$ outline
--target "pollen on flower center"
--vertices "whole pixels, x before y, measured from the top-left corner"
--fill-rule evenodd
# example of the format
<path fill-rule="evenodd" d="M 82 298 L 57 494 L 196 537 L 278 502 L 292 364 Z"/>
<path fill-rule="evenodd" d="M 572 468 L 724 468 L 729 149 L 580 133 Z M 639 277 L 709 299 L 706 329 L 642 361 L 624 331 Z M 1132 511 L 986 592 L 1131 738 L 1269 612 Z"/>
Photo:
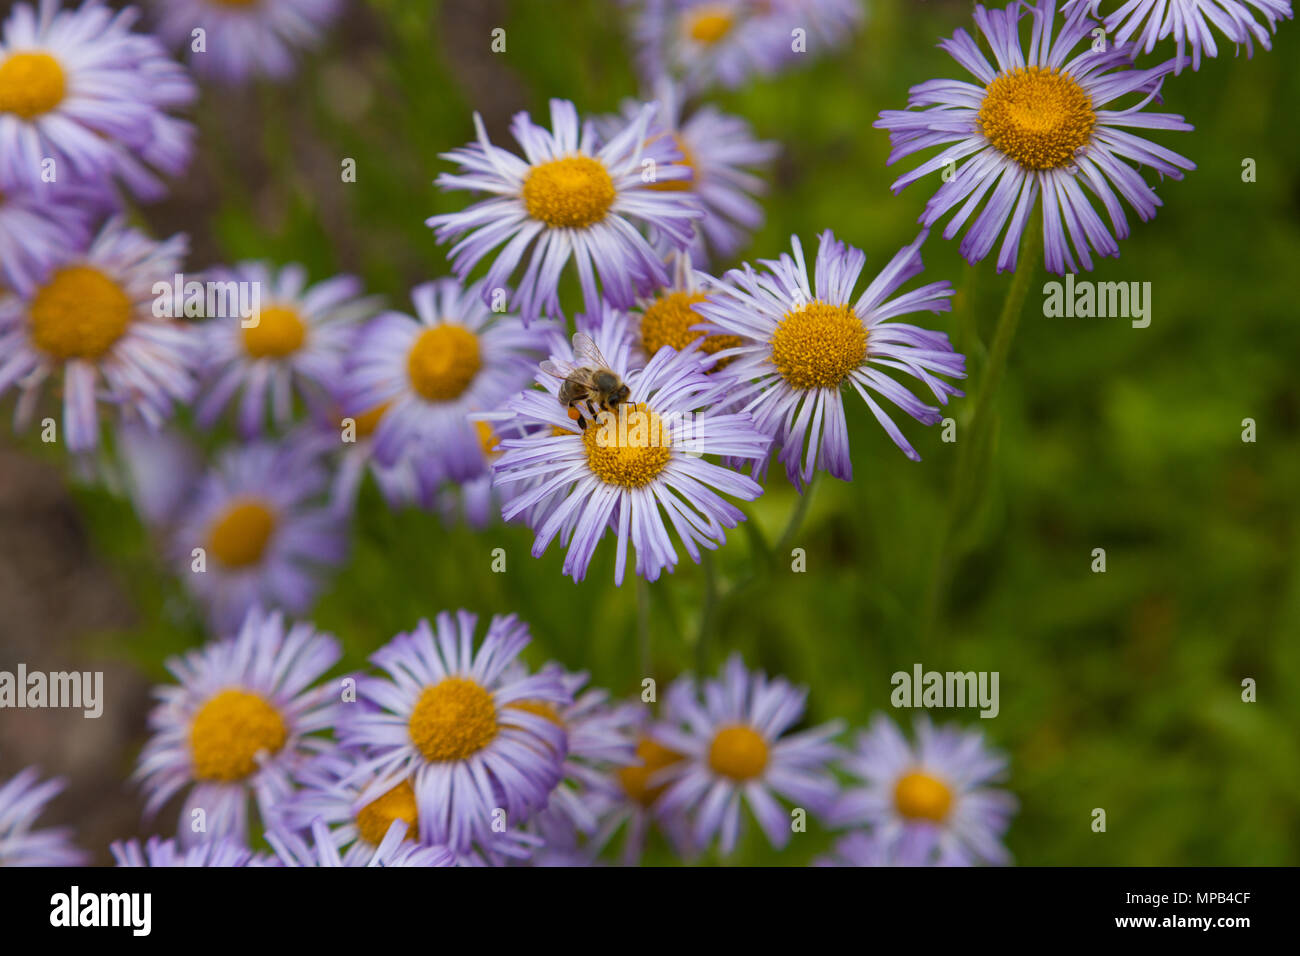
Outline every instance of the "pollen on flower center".
<path fill-rule="evenodd" d="M 0 65 L 0 112 L 14 113 L 29 121 L 52 110 L 63 101 L 66 93 L 66 80 L 64 72 L 58 61 L 47 53 L 14 53 Z"/>
<path fill-rule="evenodd" d="M 425 758 L 431 761 L 457 761 L 466 759 L 488 745 L 498 733 L 497 711 L 492 696 L 474 680 L 450 676 L 424 690 L 412 712 L 408 726 L 411 740 Z"/>
<path fill-rule="evenodd" d="M 616 199 L 616 192 L 613 180 L 603 163 L 592 157 L 577 155 L 548 161 L 532 168 L 523 184 L 522 196 L 529 215 L 553 228 L 586 228 L 603 220 Z"/>
<path fill-rule="evenodd" d="M 716 733 L 710 746 L 708 758 L 710 767 L 714 772 L 737 781 L 745 781 L 761 775 L 767 764 L 769 752 L 767 744 L 758 732 L 746 725 L 733 725 L 722 728 Z"/>
<path fill-rule="evenodd" d="M 405 779 L 393 788 L 361 808 L 356 817 L 356 822 L 361 839 L 372 845 L 380 844 L 394 821 L 400 819 L 407 825 L 407 839 L 415 839 L 418 828 L 418 811 L 413 785 Z"/>
<path fill-rule="evenodd" d="M 208 551 L 223 565 L 229 568 L 241 568 L 256 564 L 261 560 L 276 525 L 276 515 L 267 505 L 258 500 L 246 499 L 234 503 L 214 521 L 209 532 Z"/>
<path fill-rule="evenodd" d="M 449 322 L 423 330 L 412 347 L 407 362 L 409 380 L 415 391 L 429 401 L 450 401 L 460 396 L 469 386 L 481 368 L 482 362 L 479 341 L 473 333 L 461 326 Z"/>
<path fill-rule="evenodd" d="M 275 754 L 284 746 L 289 732 L 280 713 L 268 702 L 256 694 L 238 689 L 228 689 L 220 692 L 205 702 L 193 719 L 190 734 L 195 776 L 199 779 L 232 782 L 246 778 L 257 769 L 257 755 L 261 753 Z"/>
<path fill-rule="evenodd" d="M 274 306 L 260 310 L 257 323 L 242 329 L 244 346 L 248 355 L 254 358 L 283 358 L 296 352 L 305 340 L 307 327 L 297 310 L 290 307 Z"/>
<path fill-rule="evenodd" d="M 782 378 L 797 389 L 838 388 L 850 373 L 863 364 L 867 356 L 867 330 L 851 305 L 833 306 L 817 300 L 801 309 L 786 313 L 771 338 L 772 360 Z"/>
<path fill-rule="evenodd" d="M 651 806 L 667 785 L 648 786 L 648 782 L 656 773 L 682 760 L 682 755 L 661 745 L 650 737 L 642 736 L 638 741 L 635 753 L 641 765 L 620 767 L 616 771 L 621 786 L 630 799 L 643 807 Z"/>
<path fill-rule="evenodd" d="M 671 460 L 671 435 L 659 415 L 642 403 L 620 405 L 618 414 L 603 414 L 597 424 L 589 424 L 582 434 L 589 468 L 601 481 L 626 488 L 639 488 L 655 480 Z"/>
<path fill-rule="evenodd" d="M 70 266 L 59 269 L 34 295 L 29 308 L 33 342 L 41 350 L 58 359 L 97 359 L 104 355 L 125 332 L 131 320 L 131 300 L 121 286 L 97 269 L 87 266 Z"/>
<path fill-rule="evenodd" d="M 702 8 L 689 15 L 685 27 L 685 32 L 690 39 L 705 45 L 712 45 L 721 41 L 731 30 L 734 22 L 733 15 L 722 5 L 710 5 Z"/>
<path fill-rule="evenodd" d="M 993 146 L 1027 169 L 1048 170 L 1070 165 L 1077 154 L 1089 141 L 1097 119 L 1090 96 L 1070 75 L 1051 69 L 1031 67 L 1000 74 L 989 84 L 976 123 Z"/>
<path fill-rule="evenodd" d="M 679 351 L 697 339 L 702 339 L 701 348 L 707 355 L 741 345 L 741 338 L 731 335 L 708 335 L 691 327 L 700 324 L 703 318 L 690 307 L 708 298 L 702 293 L 692 293 L 677 291 L 662 297 L 645 309 L 640 321 L 640 332 L 644 351 L 650 356 L 666 345 Z M 725 360 L 714 366 L 715 370 L 727 364 Z"/>
<path fill-rule="evenodd" d="M 912 771 L 899 778 L 894 791 L 894 801 L 897 810 L 903 817 L 914 820 L 926 820 L 938 823 L 946 819 L 951 808 L 952 792 L 946 784 L 932 776 L 920 771 Z"/>

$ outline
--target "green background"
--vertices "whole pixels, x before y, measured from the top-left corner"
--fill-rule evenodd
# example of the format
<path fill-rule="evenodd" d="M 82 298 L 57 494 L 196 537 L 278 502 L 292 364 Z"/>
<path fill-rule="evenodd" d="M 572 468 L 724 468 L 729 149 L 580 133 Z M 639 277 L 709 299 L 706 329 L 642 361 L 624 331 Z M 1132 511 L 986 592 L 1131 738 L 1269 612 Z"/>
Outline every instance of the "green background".
<path fill-rule="evenodd" d="M 925 461 L 908 462 L 855 399 L 848 401 L 854 481 L 820 480 L 805 522 L 788 543 L 806 550 L 807 573 L 791 573 L 788 554 L 765 567 L 740 529 L 713 561 L 719 600 L 701 623 L 709 577 L 688 561 L 640 594 L 646 615 L 638 626 L 638 585 L 612 586 L 612 541 L 603 544 L 583 585 L 562 577 L 559 549 L 533 560 L 526 528 L 448 529 L 433 515 L 389 512 L 369 486 L 354 524 L 352 557 L 320 601 L 313 620 L 345 641 L 351 666 L 396 633 L 443 608 L 518 613 L 533 626 L 532 663 L 556 658 L 619 694 L 635 694 L 647 667 L 662 687 L 698 659 L 714 670 L 728 653 L 810 687 L 809 719 L 863 724 L 889 706 L 890 674 L 919 662 L 929 670 L 999 671 L 1002 712 L 990 721 L 969 710 L 931 713 L 978 729 L 1012 758 L 1008 785 L 1022 803 L 1007 840 L 1019 864 L 1295 864 L 1300 858 L 1300 591 L 1298 319 L 1294 293 L 1300 250 L 1300 134 L 1295 123 L 1300 32 L 1286 22 L 1271 53 L 1221 57 L 1164 84 L 1165 110 L 1185 115 L 1196 131 L 1152 136 L 1198 164 L 1185 180 L 1156 186 L 1165 205 L 1149 224 L 1128 213 L 1133 234 L 1089 278 L 1152 283 L 1152 325 L 1137 330 L 1121 319 L 1043 317 L 1041 273 L 1035 276 L 996 406 L 1000 433 L 988 468 L 968 477 L 981 504 L 951 540 L 951 585 L 927 628 L 927 605 L 970 399 L 956 401 L 957 445 L 910 421 L 903 426 Z M 470 110 L 481 109 L 495 142 L 510 146 L 508 116 L 522 108 L 542 119 L 549 96 L 573 99 L 583 114 L 614 110 L 636 87 L 626 29 L 610 0 L 439 3 L 375 0 L 352 12 L 291 86 L 238 93 L 207 89 L 199 108 L 200 159 L 173 199 L 142 214 L 155 231 L 189 230 L 197 248 L 190 267 L 250 257 L 305 262 L 317 280 L 348 269 L 403 309 L 410 284 L 449 272 L 423 218 L 470 202 L 430 184 L 448 165 L 437 156 L 472 137 Z M 915 159 L 887 169 L 888 135 L 871 127 L 879 110 L 903 108 L 908 87 L 934 77 L 967 77 L 934 43 L 969 23 L 969 3 L 878 0 L 861 32 L 839 50 L 712 100 L 783 146 L 765 203 L 767 218 L 743 257 L 769 257 L 827 228 L 867 252 L 869 275 L 910 239 L 937 176 L 894 196 L 888 187 Z M 126 504 L 84 486 L 76 492 L 96 549 L 113 566 L 138 608 L 139 624 L 95 639 L 97 653 L 126 657 L 160 681 L 164 657 L 204 640 L 197 616 Z M 936 232 L 924 248 L 928 280 L 947 278 L 961 289 L 954 314 L 920 320 L 952 333 L 979 386 L 987 342 L 1012 277 L 995 275 L 991 261 L 971 270 Z M 804 864 L 830 842 L 816 829 L 777 855 L 750 822 L 732 863 Z M 780 536 L 797 499 L 777 468 L 752 512 L 770 544 Z M 357 183 L 339 182 L 342 158 L 357 160 Z M 490 52 L 490 30 L 507 29 L 507 52 Z M 1258 681 L 1258 703 L 1241 702 L 1242 679 Z M 489 572 L 496 547 L 508 552 L 507 573 Z M 1093 808 L 1106 809 L 1107 833 L 1091 831 Z M 1105 548 L 1107 572 L 1092 573 L 1093 548 Z M 1257 441 L 1242 442 L 1243 418 L 1257 422 Z M 1257 181 L 1242 182 L 1243 159 L 1256 160 Z M 648 859 L 672 861 L 661 846 Z"/>

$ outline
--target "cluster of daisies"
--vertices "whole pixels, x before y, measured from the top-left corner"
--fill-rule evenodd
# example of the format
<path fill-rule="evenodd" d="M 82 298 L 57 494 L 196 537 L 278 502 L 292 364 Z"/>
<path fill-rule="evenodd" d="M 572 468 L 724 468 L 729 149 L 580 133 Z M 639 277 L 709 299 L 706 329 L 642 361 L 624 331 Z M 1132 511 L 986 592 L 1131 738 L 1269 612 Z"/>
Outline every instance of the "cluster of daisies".
<path fill-rule="evenodd" d="M 563 548 L 565 574 L 581 581 L 607 537 L 618 585 L 628 569 L 648 581 L 725 544 L 777 458 L 800 491 L 820 472 L 851 479 L 846 397 L 855 393 L 903 454 L 920 459 L 899 421 L 935 425 L 966 372 L 965 358 L 918 317 L 949 310 L 952 286 L 922 278 L 921 249 L 938 222 L 972 263 L 999 247 L 998 269 L 1013 269 L 1030 216 L 1041 217 L 1046 267 L 1058 273 L 1118 252 L 1128 204 L 1146 221 L 1161 203 L 1139 168 L 1177 179 L 1191 162 L 1129 130 L 1190 130 L 1181 117 L 1150 110 L 1166 77 L 1217 53 L 1215 31 L 1252 52 L 1291 11 L 1285 0 L 1130 0 L 1106 17 L 1093 2 L 1042 0 L 973 13 L 988 53 L 963 29 L 941 44 L 975 81 L 936 79 L 912 88 L 908 109 L 880 114 L 894 145 L 889 161 L 938 148 L 894 187 L 937 177 L 916 238 L 868 273 L 864 253 L 826 232 L 773 258 L 725 269 L 762 221 L 763 176 L 779 148 L 701 98 L 829 48 L 859 24 L 857 0 L 640 0 L 631 5 L 646 94 L 612 115 L 583 117 L 571 101 L 551 100 L 548 124 L 520 112 L 509 126 L 514 148 L 494 143 L 476 114 L 473 141 L 448 153 L 438 186 L 474 197 L 465 208 L 426 221 L 448 252 L 450 276 L 416 286 L 406 308 L 386 308 L 349 275 L 313 281 L 301 266 L 248 262 L 203 271 L 199 301 L 170 292 L 187 256 L 186 237 L 151 238 L 121 215 L 134 201 L 156 199 L 190 161 L 194 129 L 181 116 L 197 89 L 167 48 L 184 46 L 198 71 L 225 82 L 285 75 L 340 11 L 336 0 L 189 0 L 160 3 L 159 40 L 101 1 L 18 3 L 0 28 L 0 398 L 13 394 L 18 428 L 36 420 L 50 391 L 62 397 L 62 415 L 40 421 L 86 471 L 127 492 L 218 634 L 241 635 L 180 663 L 140 770 L 155 807 L 183 788 L 227 847 L 160 846 L 122 849 L 123 859 L 236 859 L 249 833 L 249 794 L 281 859 L 406 859 L 397 819 L 442 861 L 587 853 L 614 816 L 639 832 L 653 815 L 682 846 L 733 845 L 744 801 L 775 844 L 789 832 L 776 792 L 814 814 L 855 813 L 873 827 L 840 847 L 843 860 L 995 859 L 1008 804 L 977 789 L 998 766 L 973 737 L 921 730 L 917 751 L 885 724 L 872 729 L 852 770 L 868 781 L 861 793 L 837 793 L 829 729 L 777 740 L 802 712 L 802 695 L 731 663 L 721 682 L 676 687 L 651 732 L 612 743 L 626 715 L 556 667 L 530 675 L 514 660 L 527 635 L 517 621 L 497 620 L 475 654 L 472 619 L 447 617 L 396 640 L 375 658 L 387 679 L 358 678 L 356 705 L 337 713 L 332 692 L 306 692 L 337 655 L 332 641 L 257 610 L 303 616 L 345 557 L 357 490 L 370 479 L 394 508 L 421 508 L 479 527 L 496 520 L 524 523 L 534 534 L 533 554 Z M 571 401 L 595 364 L 634 428 L 594 427 L 596 403 Z M 210 454 L 173 422 L 181 408 L 197 429 L 235 438 Z M 49 795 L 21 777 L 12 805 L 29 809 Z M 569 277 L 581 294 L 566 313 L 560 290 Z M 1139 64 L 1172 38 L 1174 58 Z M 254 289 L 252 312 L 230 306 Z M 915 818 L 942 824 L 917 836 Z"/>
<path fill-rule="evenodd" d="M 745 828 L 756 826 L 773 848 L 783 849 L 813 824 L 844 831 L 820 865 L 966 865 L 1009 862 L 1001 838 L 1016 807 L 1013 796 L 992 786 L 1005 771 L 1005 759 L 985 746 L 979 734 L 919 722 L 912 743 L 883 715 L 846 748 L 838 722 L 803 728 L 807 690 L 749 669 L 734 655 L 715 680 L 680 677 L 657 703 L 617 700 L 554 662 L 532 671 L 520 657 L 531 636 L 516 616 L 494 616 L 482 632 L 475 614 L 448 611 L 395 638 L 371 656 L 372 672 L 326 678 L 341 654 L 334 637 L 254 608 L 234 635 L 168 662 L 177 683 L 161 688 L 135 775 L 150 815 L 171 802 L 181 803 L 176 837 L 114 843 L 112 853 L 121 866 L 322 866 L 585 865 L 638 862 L 653 830 L 682 859 L 732 854 Z M 0 787 L 0 865 L 71 865 L 85 860 L 66 830 L 35 828 L 35 819 L 62 785 L 28 769 Z"/>

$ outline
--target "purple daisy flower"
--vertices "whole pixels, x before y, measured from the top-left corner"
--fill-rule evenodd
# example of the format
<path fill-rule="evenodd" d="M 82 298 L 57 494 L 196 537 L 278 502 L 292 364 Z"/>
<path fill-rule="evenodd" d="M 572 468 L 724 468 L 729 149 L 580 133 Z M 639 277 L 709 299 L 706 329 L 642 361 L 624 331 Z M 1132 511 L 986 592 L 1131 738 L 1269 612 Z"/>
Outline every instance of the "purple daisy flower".
<path fill-rule="evenodd" d="M 523 387 L 546 340 L 546 327 L 525 328 L 515 316 L 491 312 L 482 299 L 483 283 L 464 288 L 455 279 L 441 279 L 418 286 L 411 292 L 417 317 L 387 311 L 364 327 L 346 368 L 347 393 L 343 398 L 345 412 L 353 415 L 383 412 L 373 432 L 373 454 L 380 464 L 391 465 L 420 445 L 436 451 L 441 470 L 450 481 L 469 479 L 483 472 L 484 462 L 478 429 L 469 418 L 471 413 L 496 408 L 504 397 Z"/>
<path fill-rule="evenodd" d="M 638 59 L 643 78 L 652 82 L 663 76 L 679 79 L 691 94 L 715 85 L 733 90 L 754 75 L 770 75 L 790 63 L 795 55 L 791 33 L 792 25 L 774 14 L 779 3 L 760 4 L 749 0 L 644 0 L 635 16 L 634 31 L 638 47 Z"/>
<path fill-rule="evenodd" d="M 187 848 L 180 847 L 174 838 L 164 839 L 153 835 L 142 847 L 139 840 L 117 841 L 109 846 L 118 867 L 162 867 L 166 868 L 191 867 L 233 868 L 255 865 L 253 852 L 237 841 L 227 838 L 219 838 Z"/>
<path fill-rule="evenodd" d="M 1018 804 L 1013 795 L 987 786 L 1005 775 L 1007 758 L 985 746 L 982 733 L 952 726 L 935 729 L 924 715 L 916 721 L 916 745 L 910 744 L 892 721 L 879 715 L 859 737 L 854 753 L 843 761 L 844 768 L 865 785 L 847 788 L 831 815 L 836 825 L 869 824 L 891 853 L 899 841 L 917 841 L 905 852 L 926 849 L 935 865 L 1009 864 L 1010 856 L 1000 841 Z"/>
<path fill-rule="evenodd" d="M 706 300 L 693 305 L 712 333 L 739 336 L 744 344 L 718 352 L 719 359 L 731 359 L 721 376 L 736 383 L 727 392 L 729 402 L 752 413 L 757 427 L 774 436 L 791 482 L 802 489 L 819 467 L 846 481 L 853 477 L 843 396 L 851 385 L 896 445 L 913 461 L 920 457 L 872 392 L 926 426 L 939 422 L 941 410 L 922 401 L 885 372 L 890 368 L 918 378 L 941 405 L 963 393 L 939 376 L 965 377 L 965 357 L 953 350 L 946 334 L 891 320 L 913 312 L 948 312 L 953 291 L 948 282 L 934 282 L 894 297 L 899 287 L 923 271 L 920 249 L 925 233 L 898 252 L 854 302 L 853 293 L 865 263 L 865 253 L 837 240 L 829 230 L 822 234 L 811 280 L 799 239 L 792 236 L 793 258 L 784 252 L 778 260 L 762 260 L 763 273 L 749 266 L 729 271 Z M 755 463 L 755 475 L 764 473 L 768 459 Z"/>
<path fill-rule="evenodd" d="M 62 372 L 63 408 L 63 439 L 74 454 L 94 450 L 100 441 L 99 403 L 117 406 L 122 418 L 156 428 L 172 414 L 174 404 L 188 402 L 196 389 L 192 369 L 197 360 L 197 340 L 194 328 L 153 315 L 154 282 L 170 282 L 188 248 L 183 234 L 159 243 L 116 220 L 107 224 L 86 252 L 68 251 L 35 282 L 18 285 L 17 296 L 0 300 L 0 396 L 15 384 L 21 392 L 15 412 L 16 428 L 28 424 L 43 382 Z"/>
<path fill-rule="evenodd" d="M 357 683 L 361 703 L 375 707 L 347 715 L 339 727 L 344 745 L 365 750 L 354 775 L 374 781 L 373 793 L 386 793 L 407 780 L 413 789 L 421 843 L 445 844 L 458 853 L 492 847 L 504 830 L 515 830 L 543 805 L 560 779 L 565 752 L 565 732 L 552 721 L 518 705 L 529 702 L 563 706 L 570 701 L 556 673 L 547 670 L 530 676 L 510 666 L 530 639 L 527 626 L 513 616 L 494 616 L 480 648 L 473 647 L 477 615 L 463 611 L 438 614 L 434 629 L 423 619 L 410 634 L 400 634 L 370 658 L 389 678 L 363 678 Z"/>
<path fill-rule="evenodd" d="M 803 718 L 807 692 L 781 678 L 769 679 L 761 672 L 748 672 L 737 653 L 727 661 L 721 679 L 705 681 L 701 694 L 692 677 L 679 678 L 669 689 L 666 712 L 670 718 L 650 731 L 658 743 L 684 758 L 663 768 L 656 782 L 669 784 L 655 805 L 658 817 L 693 816 L 692 834 L 695 844 L 705 848 L 720 834 L 720 852 L 728 855 L 736 845 L 740 829 L 742 801 L 748 805 L 773 848 L 784 849 L 791 836 L 791 818 L 774 794 L 815 815 L 829 810 L 839 790 L 828 764 L 841 754 L 833 739 L 842 729 L 838 721 L 790 735 L 786 732 Z"/>
<path fill-rule="evenodd" d="M 455 865 L 455 855 L 445 846 L 420 846 L 404 842 L 407 830 L 406 825 L 400 820 L 393 821 L 382 840 L 364 859 L 349 860 L 341 856 L 328 828 L 322 820 L 318 819 L 311 823 L 312 844 L 308 844 L 302 837 L 292 831 L 276 828 L 267 832 L 266 837 L 283 865 L 289 867 L 342 867 L 346 866 L 391 867 L 447 867 Z"/>
<path fill-rule="evenodd" d="M 1044 253 L 1047 270 L 1059 274 L 1077 271 L 1075 255 L 1085 269 L 1093 269 L 1091 249 L 1104 256 L 1118 256 L 1118 241 L 1129 234 L 1120 196 L 1134 208 L 1143 222 L 1153 217 L 1161 201 L 1129 162 L 1147 166 L 1175 180 L 1196 165 L 1175 152 L 1128 132 L 1127 128 L 1187 131 L 1193 128 L 1178 115 L 1146 112 L 1173 62 L 1142 71 L 1131 66 L 1132 46 L 1114 45 L 1099 53 L 1088 47 L 1071 59 L 1071 53 L 1099 26 L 1082 4 L 1068 16 L 1054 37 L 1055 0 L 1040 0 L 1034 7 L 1016 2 L 1004 10 L 975 9 L 975 21 L 993 49 L 996 70 L 964 29 L 939 45 L 980 81 L 933 80 L 911 88 L 908 111 L 883 111 L 874 126 L 891 131 L 890 164 L 917 151 L 942 145 L 945 149 L 893 183 L 896 194 L 911 183 L 944 169 L 956 171 L 931 197 L 919 222 L 928 228 L 956 209 L 943 234 L 949 240 L 962 229 L 987 195 L 989 199 L 962 239 L 959 252 L 972 264 L 984 259 L 1005 230 L 997 271 L 1014 270 L 1021 238 L 1041 192 Z M 1020 19 L 1028 11 L 1033 34 L 1026 54 L 1020 36 Z M 1099 199 L 1110 219 L 1113 237 L 1084 189 Z M 1125 108 L 1104 108 L 1131 94 L 1142 98 Z"/>
<path fill-rule="evenodd" d="M 226 450 L 198 486 L 187 515 L 179 524 L 172 538 L 177 562 L 184 562 L 186 585 L 207 608 L 214 629 L 221 633 L 237 627 L 251 607 L 261 604 L 299 614 L 309 610 L 326 569 L 343 563 L 347 548 L 345 517 L 330 507 L 327 497 L 330 478 L 314 443 L 293 437 L 279 444 L 261 442 Z"/>
<path fill-rule="evenodd" d="M 342 0 L 151 0 L 156 12 L 159 34 L 170 47 L 188 49 L 190 63 L 198 75 L 228 84 L 240 84 L 259 76 L 282 81 L 293 74 L 299 53 L 320 45 L 324 33 L 337 18 L 342 8 Z M 196 28 L 205 31 L 205 49 L 199 53 L 193 49 L 193 32 Z"/>
<path fill-rule="evenodd" d="M 146 815 L 152 815 L 175 794 L 189 788 L 180 817 L 179 840 L 184 848 L 225 836 L 247 844 L 249 797 L 255 797 L 263 825 L 274 819 L 275 809 L 292 793 L 292 774 L 308 757 L 334 745 L 317 733 L 332 726 L 337 692 L 329 683 L 311 688 L 342 655 L 338 641 L 305 622 L 286 627 L 282 614 L 252 609 L 236 635 L 168 660 L 167 667 L 180 683 L 155 690 L 159 703 L 149 716 L 152 737 L 141 753 L 134 776 L 147 794 Z M 195 828 L 201 818 L 205 828 Z"/>
<path fill-rule="evenodd" d="M 70 828 L 33 829 L 33 825 L 46 806 L 65 787 L 65 782 L 58 778 L 39 782 L 39 771 L 29 766 L 0 786 L 0 867 L 50 867 L 87 865 L 88 856 L 72 845 Z"/>
<path fill-rule="evenodd" d="M 428 218 L 439 241 L 459 240 L 450 251 L 455 273 L 462 278 L 493 250 L 502 245 L 481 286 L 484 297 L 504 290 L 530 246 L 533 252 L 513 297 L 526 324 L 544 314 L 561 315 L 558 288 L 561 271 L 573 259 L 589 313 L 599 310 L 602 294 L 618 307 L 631 306 L 636 293 L 667 281 L 663 263 L 647 239 L 636 230 L 643 225 L 674 247 L 686 247 L 693 238 L 692 220 L 702 215 L 691 193 L 649 188 L 691 175 L 686 167 L 674 163 L 682 158 L 666 137 L 648 142 L 654 107 L 646 103 L 636 118 L 600 145 L 592 122 L 581 123 L 573 103 L 555 98 L 550 102 L 552 132 L 533 123 L 526 111 L 516 115 L 510 130 L 525 153 L 523 158 L 490 143 L 478 113 L 473 117 L 478 140 L 443 157 L 461 165 L 461 174 L 440 174 L 436 183 L 443 188 L 489 193 L 493 196 L 460 212 Z M 648 184 L 643 178 L 645 159 L 655 162 L 656 181 Z"/>
<path fill-rule="evenodd" d="M 205 278 L 226 288 L 257 290 L 255 304 L 261 304 L 256 315 L 244 318 L 237 307 L 227 309 L 228 315 L 211 316 L 203 328 L 205 352 L 203 393 L 195 407 L 199 424 L 209 428 L 242 389 L 238 417 L 239 432 L 246 438 L 258 435 L 266 424 L 268 408 L 275 427 L 283 429 L 293 420 L 295 393 L 301 397 L 310 412 L 319 414 L 330 405 L 341 375 L 344 355 L 353 343 L 359 324 L 377 311 L 377 299 L 361 297 L 361 280 L 345 274 L 309 287 L 305 268 L 293 264 L 277 271 L 264 262 L 248 262 L 227 270 L 217 270 Z"/>
<path fill-rule="evenodd" d="M 1218 51 L 1211 26 L 1215 27 L 1235 44 L 1246 46 L 1248 56 L 1253 56 L 1253 41 L 1257 40 L 1266 51 L 1271 49 L 1270 34 L 1275 33 L 1278 20 L 1293 18 L 1290 0 L 1144 0 L 1117 0 L 1118 4 L 1102 21 L 1107 32 L 1114 35 L 1116 42 L 1125 43 L 1132 37 L 1136 46 L 1149 56 L 1158 41 L 1173 36 L 1176 43 L 1175 74 L 1180 73 L 1188 61 L 1185 50 L 1190 45 L 1192 69 L 1198 71 L 1202 54 L 1210 58 L 1217 57 Z M 1063 9 L 1066 14 L 1072 13 L 1076 7 L 1083 6 L 1095 17 L 1100 17 L 1100 0 L 1068 0 Z M 1257 20 L 1256 10 L 1267 20 L 1267 28 Z"/>
<path fill-rule="evenodd" d="M 676 164 L 688 167 L 691 177 L 651 183 L 649 189 L 692 192 L 699 200 L 704 216 L 694 223 L 694 235 L 688 251 L 697 264 L 707 264 L 710 254 L 726 259 L 734 254 L 763 220 L 763 210 L 755 199 L 766 191 L 766 184 L 753 170 L 770 166 L 780 147 L 774 142 L 756 140 L 748 122 L 738 117 L 729 116 L 711 106 L 701 106 L 684 119 L 682 90 L 670 81 L 664 79 L 656 85 L 656 114 L 649 131 L 650 138 L 669 137 L 681 158 Z M 636 119 L 643 105 L 638 101 L 625 101 L 622 116 L 611 117 L 598 125 L 603 134 Z M 662 253 L 671 253 L 674 248 L 671 242 L 659 242 Z"/>
<path fill-rule="evenodd" d="M 138 12 L 132 7 L 117 13 L 98 0 L 85 0 L 77 10 L 62 10 L 60 0 L 40 0 L 39 9 L 27 3 L 16 4 L 0 31 L 0 190 L 21 184 L 36 185 L 49 178 L 48 159 L 59 181 L 108 190 L 116 179 L 144 200 L 161 196 L 162 185 L 155 174 L 175 175 L 185 168 L 191 156 L 193 127 L 168 113 L 193 101 L 196 91 L 184 68 L 170 59 L 154 37 L 130 32 Z"/>
<path fill-rule="evenodd" d="M 505 487 L 524 483 L 503 508 L 506 521 L 523 515 L 536 532 L 532 555 L 540 557 L 556 537 L 567 550 L 563 572 L 580 581 L 585 575 L 600 540 L 611 530 L 617 537 L 615 583 L 623 583 L 629 541 L 636 553 L 636 574 L 651 582 L 677 565 L 678 557 L 668 530 L 669 523 L 692 560 L 699 562 L 701 546 L 713 550 L 725 543 L 726 529 L 735 528 L 745 515 L 718 493 L 754 501 L 763 491 L 754 480 L 703 458 L 706 454 L 748 461 L 764 457 L 770 443 L 745 413 L 724 413 L 708 408 L 719 396 L 719 385 L 704 372 L 695 351 L 660 350 L 644 368 L 633 366 L 630 329 L 625 313 L 609 313 L 594 337 L 581 331 L 574 339 L 577 354 L 552 354 L 557 368 L 596 363 L 613 371 L 630 391 L 617 413 L 605 412 L 580 429 L 558 396 L 563 381 L 542 371 L 536 378 L 544 390 L 523 391 L 507 405 L 528 434 L 521 438 L 503 438 L 501 456 L 494 465 L 496 484 Z"/>

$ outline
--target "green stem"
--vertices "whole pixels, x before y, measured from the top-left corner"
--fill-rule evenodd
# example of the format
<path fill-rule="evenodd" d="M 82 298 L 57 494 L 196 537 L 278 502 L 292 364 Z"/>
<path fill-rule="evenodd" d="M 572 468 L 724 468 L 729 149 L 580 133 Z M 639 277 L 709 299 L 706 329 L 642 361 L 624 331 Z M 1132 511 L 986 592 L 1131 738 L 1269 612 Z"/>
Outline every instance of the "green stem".
<path fill-rule="evenodd" d="M 821 472 L 815 472 L 812 479 L 804 490 L 792 511 L 786 527 L 778 540 L 773 552 L 774 557 L 784 558 L 788 553 L 806 518 Z"/>
<path fill-rule="evenodd" d="M 695 641 L 695 667 L 697 675 L 702 677 L 708 673 L 708 653 L 712 632 L 714 628 L 714 616 L 719 603 L 719 593 L 717 575 L 711 552 L 707 550 L 702 550 L 700 564 L 704 573 L 705 585 L 698 630 Z"/>
<path fill-rule="evenodd" d="M 640 673 L 637 683 L 650 675 L 652 663 L 651 654 L 650 603 L 649 583 L 638 575 L 636 579 L 638 653 Z"/>
<path fill-rule="evenodd" d="M 988 451 L 996 432 L 995 400 L 1003 377 L 1031 283 L 1036 273 L 1042 250 L 1041 218 L 1032 214 L 1021 241 L 1016 268 L 999 316 L 964 441 L 959 440 L 946 517 L 941 525 L 922 613 L 921 632 L 923 645 L 929 646 L 935 632 L 947 589 L 951 563 L 955 556 L 951 552 L 959 527 L 975 505 L 974 498 L 990 465 Z M 972 300 L 967 306 L 975 308 Z"/>

